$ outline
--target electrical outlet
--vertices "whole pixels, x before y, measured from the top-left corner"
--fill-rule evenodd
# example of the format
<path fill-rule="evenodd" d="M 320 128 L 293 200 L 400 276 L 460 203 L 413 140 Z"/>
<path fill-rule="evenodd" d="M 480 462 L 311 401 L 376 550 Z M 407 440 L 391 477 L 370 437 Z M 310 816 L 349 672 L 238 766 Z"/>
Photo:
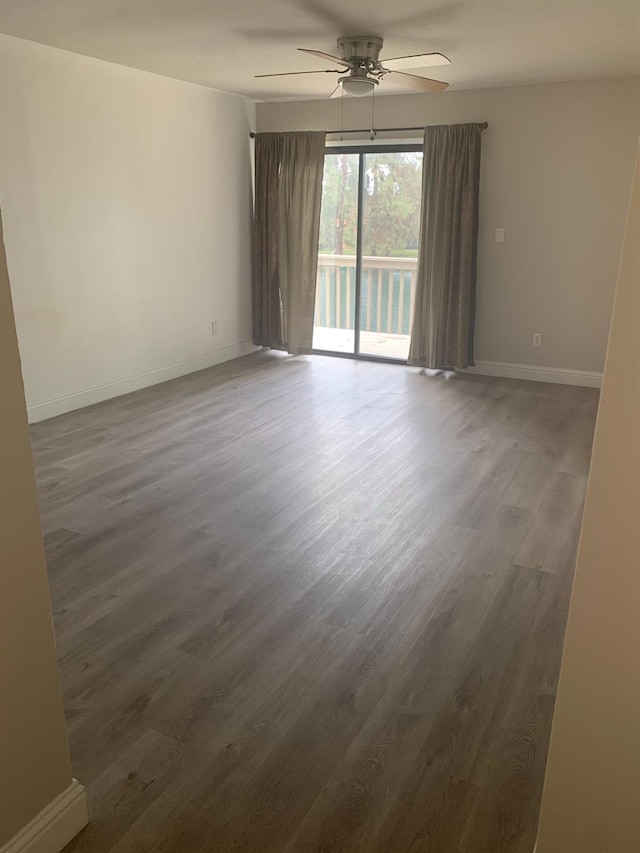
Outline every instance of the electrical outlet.
<path fill-rule="evenodd" d="M 214 336 L 218 334 L 218 322 L 219 321 L 215 320 L 211 322 L 212 335 Z"/>
<path fill-rule="evenodd" d="M 538 332 L 533 334 L 532 346 L 536 347 L 540 347 L 542 344 L 543 334 Z"/>
<path fill-rule="evenodd" d="M 496 228 L 495 235 L 495 242 L 498 243 L 503 243 L 504 241 L 505 233 L 505 229 L 503 228 Z"/>

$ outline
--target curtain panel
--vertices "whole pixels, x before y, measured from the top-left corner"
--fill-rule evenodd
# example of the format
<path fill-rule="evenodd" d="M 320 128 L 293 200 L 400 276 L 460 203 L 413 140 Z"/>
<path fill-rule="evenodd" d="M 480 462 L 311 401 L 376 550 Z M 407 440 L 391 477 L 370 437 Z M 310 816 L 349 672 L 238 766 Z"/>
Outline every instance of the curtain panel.
<path fill-rule="evenodd" d="M 474 333 L 481 138 L 483 124 L 471 124 L 427 127 L 425 131 L 423 155 L 423 189 L 418 267 L 409 363 L 436 369 L 464 368 L 474 364 Z"/>
<path fill-rule="evenodd" d="M 310 352 L 312 347 L 313 325 L 325 141 L 325 132 L 257 133 L 255 153 L 255 182 L 256 192 L 254 222 L 253 289 L 253 331 L 255 345 L 286 349 L 293 354 Z"/>
<path fill-rule="evenodd" d="M 255 191 L 254 214 L 252 295 L 253 339 L 256 346 L 283 347 L 282 312 L 279 285 L 278 219 L 279 215 L 279 199 L 278 190 L 282 144 L 281 134 L 265 133 L 255 136 Z"/>

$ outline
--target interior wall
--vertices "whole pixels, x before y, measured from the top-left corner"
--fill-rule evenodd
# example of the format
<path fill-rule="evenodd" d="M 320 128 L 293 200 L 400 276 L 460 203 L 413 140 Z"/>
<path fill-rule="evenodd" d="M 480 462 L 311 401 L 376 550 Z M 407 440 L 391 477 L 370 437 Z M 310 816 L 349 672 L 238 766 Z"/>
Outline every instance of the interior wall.
<path fill-rule="evenodd" d="M 594 372 L 602 372 L 640 119 L 640 79 L 628 79 L 447 92 L 439 95 L 392 95 L 375 97 L 375 127 L 415 126 L 488 120 L 490 128 L 483 133 L 476 339 L 476 358 L 480 360 Z M 262 103 L 257 108 L 258 131 L 341 129 L 341 99 Z M 361 128 L 371 127 L 371 98 L 344 98 L 344 127 Z M 505 228 L 505 242 L 497 245 L 494 240 L 497 227 Z M 533 332 L 543 333 L 543 347 L 532 347 Z"/>
<path fill-rule="evenodd" d="M 71 772 L 52 625 L 45 560 L 39 520 L 20 365 L 2 237 L 2 223 L 0 218 L 0 849 L 43 809 L 72 784 Z"/>
<path fill-rule="evenodd" d="M 613 315 L 604 381 L 597 423 L 587 498 L 560 676 L 540 821 L 537 853 L 636 853 L 640 845 L 640 342 L 640 150 Z"/>
<path fill-rule="evenodd" d="M 249 131 L 253 122 L 254 105 L 242 98 L 7 36 L 0 36 L 0 193 L 5 219 L 5 236 L 27 400 L 32 420 L 48 416 L 208 366 L 251 350 L 250 279 L 250 231 L 252 203 Z M 214 320 L 219 333 L 211 334 Z"/>

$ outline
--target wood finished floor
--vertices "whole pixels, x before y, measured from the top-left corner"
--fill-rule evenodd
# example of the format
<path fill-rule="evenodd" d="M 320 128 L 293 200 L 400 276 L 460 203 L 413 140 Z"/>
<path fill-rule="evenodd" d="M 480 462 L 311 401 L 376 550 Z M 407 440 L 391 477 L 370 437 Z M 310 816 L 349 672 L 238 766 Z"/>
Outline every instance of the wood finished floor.
<path fill-rule="evenodd" d="M 263 353 L 33 426 L 32 434 L 74 771 L 87 788 L 93 822 L 67 849 L 67 853 L 199 853 L 316 853 L 532 853 L 598 395 L 595 390 L 474 377 L 428 378 L 402 366 Z"/>

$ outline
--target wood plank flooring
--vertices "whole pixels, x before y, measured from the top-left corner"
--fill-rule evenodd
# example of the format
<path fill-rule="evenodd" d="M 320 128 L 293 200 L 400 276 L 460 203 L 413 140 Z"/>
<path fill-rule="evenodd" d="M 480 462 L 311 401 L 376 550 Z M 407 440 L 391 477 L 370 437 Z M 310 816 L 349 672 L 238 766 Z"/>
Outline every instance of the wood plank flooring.
<path fill-rule="evenodd" d="M 418 853 L 532 853 L 598 396 L 589 389 L 473 377 L 429 378 L 410 368 L 337 359 L 262 353 L 33 426 L 32 434 L 74 771 L 87 788 L 93 822 L 67 849 L 68 853 L 212 853 Z"/>

